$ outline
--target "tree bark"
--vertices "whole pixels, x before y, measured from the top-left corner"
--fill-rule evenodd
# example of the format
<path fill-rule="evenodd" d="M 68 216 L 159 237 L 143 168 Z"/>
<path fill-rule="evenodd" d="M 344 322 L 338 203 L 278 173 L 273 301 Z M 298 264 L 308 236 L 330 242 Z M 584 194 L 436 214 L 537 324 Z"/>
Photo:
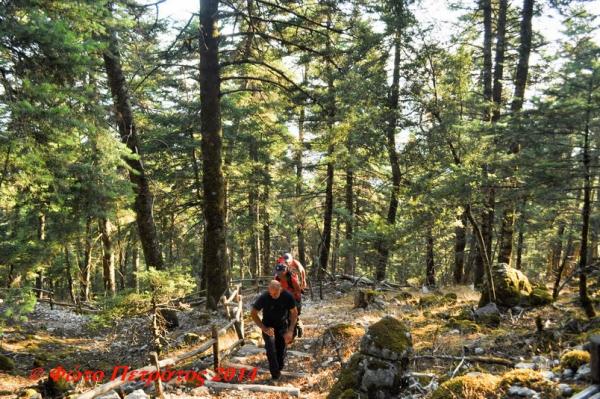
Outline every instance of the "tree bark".
<path fill-rule="evenodd" d="M 520 37 L 519 58 L 516 73 L 514 94 L 511 106 L 511 111 L 515 114 L 521 111 L 524 99 L 525 90 L 528 77 L 529 59 L 531 50 L 532 32 L 532 21 L 534 0 L 524 0 L 522 14 L 520 29 Z M 516 206 L 516 202 L 510 199 L 503 213 L 500 234 L 499 252 L 498 261 L 508 263 L 512 257 L 512 252 Z M 509 152 L 515 154 L 520 153 L 520 146 L 518 142 L 513 142 L 510 147 Z"/>
<path fill-rule="evenodd" d="M 400 53 L 402 28 L 401 25 L 395 33 L 394 48 L 394 57 L 392 81 L 388 98 L 387 109 L 388 115 L 386 129 L 386 145 L 392 173 L 392 186 L 386 221 L 389 226 L 394 226 L 398 207 L 398 196 L 401 179 L 401 174 L 398 156 L 396 149 L 396 145 L 395 136 L 399 105 L 400 65 Z M 390 248 L 390 237 L 381 237 L 376 246 L 378 254 L 376 266 L 376 281 L 383 281 L 386 277 L 386 272 Z M 402 8 L 399 13 L 399 18 L 402 19 Z M 403 8 L 403 0 L 399 4 Z"/>
<path fill-rule="evenodd" d="M 584 178 L 584 195 L 582 213 L 582 225 L 581 236 L 580 257 L 578 269 L 579 269 L 579 295 L 581 304 L 587 316 L 590 318 L 595 316 L 595 311 L 587 291 L 587 273 L 586 269 L 588 265 L 588 242 L 591 202 L 591 159 L 590 152 L 590 121 L 593 81 L 593 75 L 591 76 L 587 102 L 587 106 L 584 130 L 584 143 L 582 155 Z"/>
<path fill-rule="evenodd" d="M 67 281 L 67 285 L 69 292 L 70 297 L 72 302 L 76 304 L 76 296 L 74 290 L 73 279 L 71 273 L 71 267 L 70 254 L 67 243 L 64 245 L 65 263 L 65 276 Z"/>
<path fill-rule="evenodd" d="M 43 243 L 46 239 L 46 216 L 42 211 L 38 216 L 38 240 Z M 36 293 L 38 298 L 43 298 L 43 292 L 44 280 L 45 278 L 43 269 L 39 269 L 37 272 L 36 281 L 35 286 L 36 284 L 37 291 Z"/>
<path fill-rule="evenodd" d="M 113 245 L 111 237 L 112 226 L 109 220 L 105 217 L 98 219 L 99 228 L 103 245 L 103 257 L 102 261 L 103 267 L 103 280 L 105 292 L 114 297 L 116 291 L 114 257 Z"/>
<path fill-rule="evenodd" d="M 228 276 L 227 269 L 228 264 L 225 219 L 226 215 L 225 204 L 224 176 L 222 170 L 222 128 L 221 121 L 219 53 L 218 8 L 219 0 L 200 0 L 200 33 L 199 37 L 200 59 L 200 98 L 201 108 L 200 112 L 202 139 L 201 146 L 202 152 L 204 207 L 204 215 L 206 223 L 205 236 L 205 243 L 203 251 L 203 267 L 206 273 L 207 287 L 207 308 L 216 310 L 221 296 L 227 287 Z"/>
<path fill-rule="evenodd" d="M 319 282 L 322 281 L 325 270 L 327 269 L 331 243 L 331 237 L 333 210 L 333 194 L 334 172 L 334 161 L 333 157 L 334 151 L 334 131 L 333 129 L 336 112 L 335 91 L 333 73 L 333 68 L 330 61 L 327 61 L 327 67 L 326 78 L 328 87 L 327 92 L 328 99 L 326 108 L 328 148 L 327 153 L 326 192 L 325 205 L 323 219 L 323 226 L 322 239 L 320 246 L 317 274 Z M 331 47 L 330 40 L 327 40 L 326 47 L 327 54 L 331 54 Z M 328 14 L 328 24 L 331 24 L 331 16 Z"/>
<path fill-rule="evenodd" d="M 298 148 L 297 148 L 295 161 L 296 165 L 296 193 L 297 199 L 299 202 L 302 194 L 303 180 L 303 158 L 304 136 L 305 108 L 303 104 L 300 110 L 298 126 L 299 131 L 298 142 Z M 306 266 L 306 252 L 304 232 L 304 227 L 305 215 L 303 214 L 298 214 L 297 229 L 298 251 L 299 262 L 304 266 Z"/>
<path fill-rule="evenodd" d="M 499 0 L 499 6 L 497 24 L 495 58 L 493 81 L 492 98 L 494 105 L 492 115 L 492 122 L 496 122 L 500 119 L 502 104 L 502 82 L 504 71 L 505 48 L 506 26 L 506 19 L 508 3 L 508 0 Z"/>
<path fill-rule="evenodd" d="M 88 217 L 86 221 L 84 250 L 83 257 L 79 263 L 80 273 L 80 299 L 87 302 L 90 298 L 90 281 L 92 265 L 92 218 Z"/>
<path fill-rule="evenodd" d="M 455 251 L 454 271 L 453 275 L 455 284 L 459 284 L 463 281 L 464 269 L 465 258 L 466 236 L 467 216 L 464 210 L 460 217 L 459 221 L 461 225 L 455 227 Z"/>
<path fill-rule="evenodd" d="M 252 277 L 256 277 L 261 274 L 259 269 L 261 264 L 260 259 L 260 243 L 259 238 L 260 234 L 258 229 L 259 223 L 259 206 L 258 202 L 259 196 L 258 187 L 259 189 L 259 183 L 258 179 L 259 171 L 257 167 L 258 163 L 258 151 L 256 139 L 253 137 L 249 137 L 249 154 L 252 165 L 251 175 L 249 181 L 250 185 L 248 195 L 248 213 L 250 221 L 250 270 Z"/>
<path fill-rule="evenodd" d="M 492 11 L 491 0 L 480 0 L 480 7 L 483 12 L 483 25 L 484 29 L 483 48 L 483 69 L 482 73 L 484 106 L 483 119 L 485 121 L 491 121 L 492 85 Z"/>
<path fill-rule="evenodd" d="M 268 206 L 270 199 L 271 180 L 270 171 L 270 161 L 267 157 L 264 167 L 265 168 L 264 173 L 263 192 L 261 198 L 261 211 L 263 227 L 263 240 L 262 247 L 263 265 L 262 269 L 266 276 L 272 274 L 271 261 L 271 240 L 270 217 L 268 210 Z"/>
<path fill-rule="evenodd" d="M 135 157 L 127 157 L 126 161 L 130 168 L 129 177 L 134 186 L 135 197 L 134 208 L 145 260 L 148 265 L 162 270 L 164 266 L 156 231 L 153 213 L 153 195 L 150 189 L 148 180 L 142 160 L 142 156 L 139 139 L 132 111 L 130 98 L 125 77 L 122 68 L 116 32 L 111 31 L 108 40 L 108 47 L 103 56 L 106 73 L 113 99 L 116 119 L 121 140 Z"/>
<path fill-rule="evenodd" d="M 431 225 L 427 229 L 427 233 L 426 240 L 427 238 L 426 263 L 426 285 L 429 287 L 435 287 L 435 272 L 434 249 L 434 244 L 433 229 Z"/>
<path fill-rule="evenodd" d="M 483 26 L 484 30 L 483 45 L 483 68 L 482 75 L 484 108 L 483 111 L 483 121 L 488 122 L 492 120 L 493 100 L 492 73 L 492 9 L 491 0 L 480 0 L 480 7 L 483 12 Z M 484 208 L 481 215 L 481 235 L 488 252 L 484 255 L 481 252 L 481 246 L 478 246 L 477 254 L 475 258 L 474 271 L 474 283 L 476 287 L 480 287 L 483 282 L 483 277 L 485 273 L 485 256 L 489 259 L 491 254 L 492 227 L 493 227 L 495 195 L 493 188 L 487 186 L 484 190 Z M 484 180 L 487 180 L 489 173 L 489 165 L 483 165 Z"/>
<path fill-rule="evenodd" d="M 346 246 L 344 268 L 344 274 L 352 274 L 352 272 L 355 268 L 356 257 L 355 256 L 355 250 L 353 240 L 354 214 L 354 198 L 353 194 L 354 186 L 354 174 L 353 170 L 350 166 L 346 171 L 346 185 L 345 189 L 346 211 L 347 213 L 345 223 L 345 238 Z"/>

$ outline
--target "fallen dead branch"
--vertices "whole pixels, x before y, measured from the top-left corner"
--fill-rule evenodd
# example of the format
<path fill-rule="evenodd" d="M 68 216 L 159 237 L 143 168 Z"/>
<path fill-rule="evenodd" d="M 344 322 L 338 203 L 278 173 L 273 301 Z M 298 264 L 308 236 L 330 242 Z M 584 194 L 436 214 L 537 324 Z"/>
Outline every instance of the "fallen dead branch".
<path fill-rule="evenodd" d="M 439 360 L 462 361 L 462 360 L 466 361 L 471 362 L 502 365 L 508 367 L 514 367 L 515 363 L 512 361 L 507 359 L 496 357 L 472 356 L 465 356 L 464 358 L 459 356 L 441 355 L 419 355 L 411 357 L 414 359 L 422 359 Z"/>

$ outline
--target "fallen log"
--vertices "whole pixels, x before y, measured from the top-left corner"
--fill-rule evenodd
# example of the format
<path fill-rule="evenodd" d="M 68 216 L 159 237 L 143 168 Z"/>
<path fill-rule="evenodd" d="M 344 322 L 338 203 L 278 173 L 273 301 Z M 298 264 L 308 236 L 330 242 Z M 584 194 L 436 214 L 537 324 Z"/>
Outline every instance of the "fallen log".
<path fill-rule="evenodd" d="M 188 352 L 169 358 L 159 361 L 159 367 L 164 367 L 176 364 L 188 358 L 201 354 L 211 348 L 215 341 L 210 339 L 198 348 Z M 78 399 L 91 399 L 95 397 L 108 392 L 126 383 L 128 381 L 117 378 L 109 382 L 101 385 L 92 390 L 83 393 L 76 398 Z M 140 373 L 144 371 L 152 372 L 156 370 L 156 366 L 152 365 L 135 370 L 135 375 L 141 375 Z M 133 373 L 131 370 L 129 373 Z"/>
<path fill-rule="evenodd" d="M 300 389 L 295 387 L 269 386 L 265 385 L 253 384 L 236 384 L 226 383 L 211 381 L 205 381 L 205 387 L 219 391 L 220 390 L 229 390 L 248 391 L 255 392 L 278 393 L 286 393 L 295 397 L 299 397 L 300 393 Z"/>
<path fill-rule="evenodd" d="M 508 367 L 514 367 L 515 363 L 512 361 L 507 359 L 496 357 L 473 356 L 467 357 L 469 356 L 464 357 L 445 355 L 417 355 L 410 358 L 413 359 L 450 360 L 453 361 L 460 361 L 464 359 L 465 361 L 481 363 L 494 364 L 502 365 Z"/>
<path fill-rule="evenodd" d="M 596 385 L 592 385 L 582 391 L 571 397 L 571 399 L 592 399 L 592 397 L 596 395 L 600 390 L 600 386 Z"/>

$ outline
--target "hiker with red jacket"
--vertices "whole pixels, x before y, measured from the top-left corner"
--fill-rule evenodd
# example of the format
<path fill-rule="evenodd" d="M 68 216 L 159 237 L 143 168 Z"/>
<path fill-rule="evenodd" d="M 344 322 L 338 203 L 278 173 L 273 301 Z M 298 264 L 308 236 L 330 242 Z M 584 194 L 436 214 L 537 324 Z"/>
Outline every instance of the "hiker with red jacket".
<path fill-rule="evenodd" d="M 306 273 L 304 268 L 302 264 L 298 260 L 294 259 L 290 253 L 286 253 L 279 259 L 282 259 L 288 267 L 291 272 L 297 275 L 302 293 L 307 288 L 306 277 Z"/>
<path fill-rule="evenodd" d="M 302 290 L 296 273 L 293 273 L 285 263 L 280 263 L 283 259 L 279 258 L 275 270 L 276 273 L 275 280 L 280 282 L 282 290 L 289 292 L 293 297 L 296 302 L 296 306 L 299 316 L 301 312 L 301 299 Z M 294 336 L 302 337 L 303 330 L 298 318 L 296 324 L 294 327 Z"/>

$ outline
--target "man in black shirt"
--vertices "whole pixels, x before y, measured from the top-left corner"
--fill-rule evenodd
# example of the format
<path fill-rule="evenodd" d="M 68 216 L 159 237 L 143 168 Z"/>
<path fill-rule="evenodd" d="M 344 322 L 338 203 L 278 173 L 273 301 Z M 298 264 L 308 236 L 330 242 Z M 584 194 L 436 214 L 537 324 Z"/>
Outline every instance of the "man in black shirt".
<path fill-rule="evenodd" d="M 282 290 L 281 284 L 277 280 L 272 280 L 269 285 L 268 291 L 261 294 L 256 300 L 252 306 L 251 315 L 254 322 L 258 325 L 262 332 L 269 363 L 269 368 L 273 379 L 278 379 L 283 368 L 286 354 L 286 345 L 292 342 L 293 338 L 293 329 L 297 320 L 297 314 L 296 303 L 293 297 L 289 292 Z M 262 310 L 263 314 L 262 321 L 259 317 L 258 312 Z"/>

